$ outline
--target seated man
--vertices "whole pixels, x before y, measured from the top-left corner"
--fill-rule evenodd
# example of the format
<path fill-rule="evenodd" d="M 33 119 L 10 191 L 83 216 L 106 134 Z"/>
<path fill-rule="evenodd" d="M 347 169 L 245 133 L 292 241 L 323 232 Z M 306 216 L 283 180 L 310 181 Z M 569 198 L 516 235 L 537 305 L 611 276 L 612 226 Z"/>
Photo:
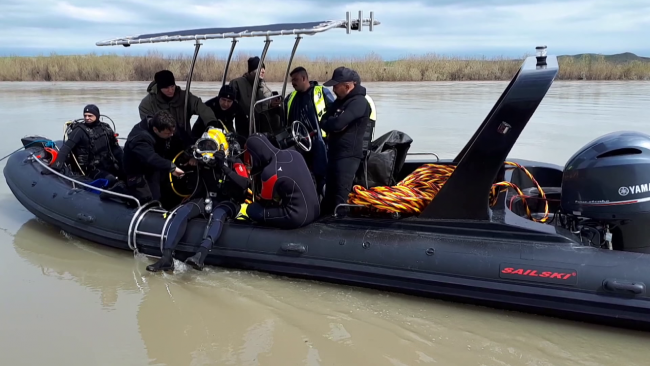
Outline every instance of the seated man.
<path fill-rule="evenodd" d="M 220 89 L 217 97 L 209 100 L 205 103 L 213 112 L 216 118 L 216 121 L 206 123 L 201 116 L 199 117 L 192 128 L 191 133 L 193 141 L 199 139 L 209 127 L 224 128 L 226 133 L 240 131 L 247 131 L 249 122 L 246 116 L 248 112 L 244 112 L 239 104 L 235 99 L 235 93 L 232 87 L 228 85 L 225 85 Z"/>
<path fill-rule="evenodd" d="M 249 184 L 248 176 L 245 167 L 239 159 L 225 156 L 224 150 L 219 150 L 218 141 L 226 140 L 221 131 L 217 129 L 213 129 L 203 135 L 197 144 L 197 149 L 204 151 L 209 150 L 213 152 L 203 154 L 204 159 L 199 160 L 199 167 L 197 191 L 192 195 L 193 199 L 185 203 L 176 211 L 176 215 L 172 218 L 164 245 L 162 258 L 154 264 L 147 266 L 147 270 L 152 272 L 174 270 L 173 251 L 184 234 L 189 220 L 201 216 L 206 216 L 208 221 L 204 238 L 200 245 L 198 252 L 185 261 L 197 270 L 202 270 L 208 252 L 220 236 L 225 221 L 229 218 L 234 218 L 240 210 L 240 203 L 244 202 Z M 222 138 L 212 139 L 211 134 L 221 134 Z M 228 150 L 228 145 L 223 147 Z"/>
<path fill-rule="evenodd" d="M 171 173 L 179 178 L 185 173 L 169 160 L 163 158 L 170 147 L 170 139 L 175 132 L 176 122 L 173 116 L 167 110 L 160 110 L 154 114 L 153 118 L 147 117 L 133 127 L 127 138 L 124 148 L 123 163 L 126 179 L 127 192 L 137 198 L 143 204 L 151 200 L 160 200 L 161 190 L 160 186 L 161 174 Z"/>
<path fill-rule="evenodd" d="M 273 146 L 265 136 L 255 133 L 247 140 L 245 157 L 251 169 L 251 175 L 260 174 L 261 186 L 261 200 L 248 205 L 247 210 L 247 215 L 251 220 L 271 226 L 286 229 L 298 228 L 314 221 L 320 214 L 319 200 L 314 183 L 304 159 L 300 153 L 294 150 L 280 150 Z"/>
<path fill-rule="evenodd" d="M 99 121 L 100 115 L 98 107 L 92 104 L 84 107 L 84 123 L 73 123 L 69 128 L 71 130 L 52 167 L 55 171 L 61 171 L 71 152 L 82 174 L 91 179 L 107 179 L 110 187 L 117 182 L 118 177 L 122 178 L 121 169 L 123 152 L 111 127 L 106 123 Z"/>

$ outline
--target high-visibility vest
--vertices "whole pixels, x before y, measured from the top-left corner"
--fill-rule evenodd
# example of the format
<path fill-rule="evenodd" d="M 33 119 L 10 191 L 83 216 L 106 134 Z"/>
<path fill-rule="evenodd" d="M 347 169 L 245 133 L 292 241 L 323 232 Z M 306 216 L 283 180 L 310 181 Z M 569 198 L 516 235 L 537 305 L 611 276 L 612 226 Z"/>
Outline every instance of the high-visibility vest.
<path fill-rule="evenodd" d="M 318 121 L 320 121 L 325 112 L 326 107 L 325 98 L 323 91 L 323 87 L 318 85 L 319 86 L 314 86 L 313 91 L 313 101 L 317 116 Z M 298 91 L 293 91 L 289 97 L 287 108 L 287 119 L 291 118 L 290 117 L 290 113 L 292 102 L 297 92 Z"/>
<path fill-rule="evenodd" d="M 317 117 L 319 123 L 326 110 L 326 106 L 325 97 L 323 91 L 323 86 L 318 85 L 313 87 L 313 101 Z M 290 117 L 290 113 L 292 102 L 297 92 L 295 90 L 290 94 L 287 106 L 287 121 Z M 321 130 L 322 136 L 324 139 L 326 136 L 326 132 Z"/>
<path fill-rule="evenodd" d="M 368 102 L 371 109 L 370 120 L 375 121 L 376 121 L 376 108 L 373 99 L 368 95 L 365 96 L 365 97 Z"/>

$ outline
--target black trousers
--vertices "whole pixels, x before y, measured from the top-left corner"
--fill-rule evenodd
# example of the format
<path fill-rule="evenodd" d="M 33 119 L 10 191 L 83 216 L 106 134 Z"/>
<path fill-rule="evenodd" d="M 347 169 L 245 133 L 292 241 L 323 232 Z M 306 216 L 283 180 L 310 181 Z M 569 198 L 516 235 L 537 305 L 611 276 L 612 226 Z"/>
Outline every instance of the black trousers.
<path fill-rule="evenodd" d="M 354 179 L 357 171 L 361 163 L 361 158 L 344 158 L 328 161 L 328 166 L 326 178 L 325 195 L 321 209 L 321 215 L 332 215 L 337 205 L 348 202 L 348 195 L 351 193 Z"/>
<path fill-rule="evenodd" d="M 128 176 L 126 180 L 126 185 L 128 193 L 136 198 L 140 201 L 140 205 L 146 203 L 152 200 L 160 200 L 161 196 L 161 187 L 160 183 L 161 177 L 160 172 L 155 172 L 146 176 L 142 175 L 134 176 Z"/>
<path fill-rule="evenodd" d="M 204 199 L 193 199 L 183 204 L 177 211 L 170 224 L 167 235 L 167 239 L 164 244 L 164 249 L 173 249 L 178 245 L 186 230 L 188 222 L 197 217 L 204 215 L 209 216 L 205 211 L 205 204 Z M 228 218 L 234 218 L 239 211 L 237 205 L 229 201 L 217 203 L 212 211 L 212 218 L 208 223 L 200 247 L 209 250 L 220 236 L 225 222 Z"/>

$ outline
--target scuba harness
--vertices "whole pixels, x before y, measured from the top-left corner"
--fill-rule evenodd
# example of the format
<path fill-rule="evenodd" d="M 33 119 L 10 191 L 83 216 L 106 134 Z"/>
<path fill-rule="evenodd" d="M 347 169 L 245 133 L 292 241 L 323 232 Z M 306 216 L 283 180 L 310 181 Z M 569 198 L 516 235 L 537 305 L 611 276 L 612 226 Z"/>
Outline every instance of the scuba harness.
<path fill-rule="evenodd" d="M 96 169 L 105 167 L 106 163 L 102 164 L 108 156 L 112 164 L 112 169 L 119 171 L 119 164 L 112 151 L 109 136 L 113 136 L 117 139 L 118 134 L 106 123 L 101 121 L 97 121 L 98 124 L 92 128 L 88 127 L 84 120 L 77 120 L 65 122 L 66 127 L 64 135 L 64 143 L 67 140 L 69 133 L 79 128 L 85 133 L 88 139 L 88 146 L 75 146 L 76 156 L 74 151 L 69 151 L 73 158 L 82 175 L 86 175 L 86 173 Z M 97 155 L 96 150 L 96 141 L 102 138 L 106 138 L 106 149 Z M 57 159 L 54 156 L 52 163 Z M 98 126 L 101 131 L 96 131 Z"/>

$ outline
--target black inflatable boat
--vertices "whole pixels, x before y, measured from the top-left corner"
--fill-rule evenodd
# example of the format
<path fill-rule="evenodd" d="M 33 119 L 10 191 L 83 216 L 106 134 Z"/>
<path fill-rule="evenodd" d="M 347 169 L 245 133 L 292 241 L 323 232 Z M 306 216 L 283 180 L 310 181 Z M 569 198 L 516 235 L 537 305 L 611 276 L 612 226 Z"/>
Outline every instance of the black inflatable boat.
<path fill-rule="evenodd" d="M 454 160 L 406 161 L 400 173 L 400 180 L 425 163 L 452 165 L 456 168 L 431 203 L 418 215 L 406 218 L 328 217 L 303 228 L 289 231 L 263 227 L 240 221 L 229 222 L 206 261 L 209 265 L 233 267 L 390 290 L 625 327 L 647 329 L 650 324 L 650 253 L 647 212 L 650 199 L 650 136 L 631 132 L 606 135 L 588 144 L 569 160 L 565 168 L 540 162 L 513 160 L 526 168 L 545 191 L 549 220 L 530 219 L 543 216 L 545 208 L 534 182 L 518 170 L 504 170 L 504 162 L 512 147 L 551 85 L 558 71 L 557 59 L 553 55 L 539 61 L 533 56 L 527 59 L 472 138 Z M 43 152 L 44 144 L 33 143 L 38 137 L 23 139 L 26 148 L 10 157 L 4 170 L 6 181 L 16 198 L 35 216 L 76 236 L 112 247 L 158 256 L 166 222 L 165 211 L 155 204 L 143 205 L 133 209 L 117 202 L 102 200 L 93 188 L 56 174 L 41 175 L 49 166 L 38 158 Z M 198 247 L 206 222 L 198 219 L 191 222 L 176 252 L 176 258 L 182 260 Z M 495 181 L 507 181 L 519 187 L 523 194 L 503 189 L 496 198 L 496 205 L 489 205 L 488 196 Z"/>

